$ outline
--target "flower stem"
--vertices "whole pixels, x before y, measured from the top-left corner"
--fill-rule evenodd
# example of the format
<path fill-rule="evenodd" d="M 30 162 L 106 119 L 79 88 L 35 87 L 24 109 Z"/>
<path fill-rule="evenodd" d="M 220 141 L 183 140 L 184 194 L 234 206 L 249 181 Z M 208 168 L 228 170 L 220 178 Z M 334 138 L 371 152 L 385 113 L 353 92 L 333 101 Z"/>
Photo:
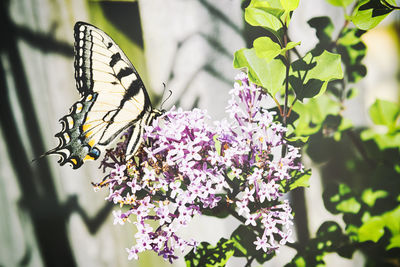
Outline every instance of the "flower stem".
<path fill-rule="evenodd" d="M 289 78 L 290 64 L 290 55 L 289 51 L 286 51 L 285 54 L 286 71 L 285 88 L 284 103 L 282 121 L 283 126 L 285 127 L 287 126 L 288 108 L 289 85 L 288 76 Z M 283 39 L 284 43 L 284 47 L 286 47 L 288 42 L 288 37 L 287 28 L 285 24 L 284 31 Z M 287 151 L 287 147 L 285 143 L 282 147 L 282 157 L 286 156 Z M 286 133 L 283 133 L 283 138 L 285 138 Z"/>

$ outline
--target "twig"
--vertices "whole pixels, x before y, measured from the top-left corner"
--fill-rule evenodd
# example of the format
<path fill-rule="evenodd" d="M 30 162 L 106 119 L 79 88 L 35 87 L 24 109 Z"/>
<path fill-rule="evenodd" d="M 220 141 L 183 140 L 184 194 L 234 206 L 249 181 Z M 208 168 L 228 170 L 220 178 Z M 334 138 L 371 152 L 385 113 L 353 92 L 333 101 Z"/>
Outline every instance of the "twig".
<path fill-rule="evenodd" d="M 286 71 L 285 90 L 285 96 L 283 111 L 283 115 L 282 119 L 283 127 L 286 127 L 287 123 L 287 115 L 289 91 L 289 82 L 288 80 L 290 68 L 290 55 L 289 51 L 285 51 L 286 67 Z M 284 29 L 284 36 L 283 34 L 284 46 L 286 47 L 288 40 L 287 28 L 285 24 Z M 283 158 L 286 155 L 287 151 L 287 146 L 285 143 L 282 147 L 282 152 L 281 154 Z M 283 133 L 283 138 L 285 138 L 286 133 Z"/>

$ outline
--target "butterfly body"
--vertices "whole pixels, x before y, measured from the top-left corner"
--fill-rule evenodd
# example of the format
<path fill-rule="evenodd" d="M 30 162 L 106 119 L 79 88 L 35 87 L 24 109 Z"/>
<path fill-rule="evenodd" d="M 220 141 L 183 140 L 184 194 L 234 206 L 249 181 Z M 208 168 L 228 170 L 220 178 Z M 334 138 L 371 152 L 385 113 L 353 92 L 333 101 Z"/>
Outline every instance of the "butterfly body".
<path fill-rule="evenodd" d="M 72 106 L 69 113 L 60 119 L 63 126 L 62 130 L 55 135 L 60 141 L 59 145 L 45 154 L 56 154 L 62 156 L 58 162 L 62 165 L 70 163 L 74 169 L 78 168 L 87 160 L 95 160 L 100 156 L 102 148 L 106 147 L 118 136 L 129 127 L 133 127 L 132 134 L 128 143 L 126 154 L 128 159 L 135 154 L 141 143 L 141 138 L 145 125 L 151 124 L 152 120 L 162 113 L 153 108 L 143 82 L 135 68 L 115 42 L 103 31 L 92 25 L 82 22 L 76 22 L 74 29 L 74 36 L 75 40 L 74 49 L 74 62 L 76 86 L 82 98 Z"/>

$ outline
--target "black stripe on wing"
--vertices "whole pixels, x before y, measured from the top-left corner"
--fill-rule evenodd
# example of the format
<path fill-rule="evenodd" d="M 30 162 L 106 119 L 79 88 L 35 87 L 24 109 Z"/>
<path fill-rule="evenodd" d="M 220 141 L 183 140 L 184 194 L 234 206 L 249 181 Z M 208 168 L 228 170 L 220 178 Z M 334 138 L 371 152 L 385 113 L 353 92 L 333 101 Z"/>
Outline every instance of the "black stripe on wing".
<path fill-rule="evenodd" d="M 145 91 L 144 86 L 139 74 L 127 57 L 117 44 L 113 40 L 113 39 L 101 30 L 94 26 L 83 22 L 76 22 L 74 29 L 74 36 L 75 42 L 74 46 L 75 56 L 74 64 L 75 68 L 75 78 L 78 91 L 82 94 L 93 92 L 94 83 L 93 74 L 96 71 L 93 67 L 94 63 L 103 63 L 105 68 L 108 66 L 112 69 L 109 73 L 115 77 L 116 81 L 123 85 L 122 78 L 132 75 L 136 78 L 134 80 L 139 87 L 142 87 Z M 124 63 L 124 68 L 116 68 L 116 66 L 120 61 Z M 128 86 L 124 86 L 128 92 L 129 84 Z M 147 92 L 146 95 L 148 99 Z"/>
<path fill-rule="evenodd" d="M 145 114 L 141 120 L 132 127 L 132 132 L 129 140 L 127 145 L 126 156 L 127 160 L 128 160 L 135 155 L 139 148 L 143 140 L 142 139 L 144 131 L 144 127 L 147 125 L 151 125 L 153 121 L 153 120 L 162 115 L 163 111 L 159 111 L 159 110 L 154 109 L 150 112 Z"/>
<path fill-rule="evenodd" d="M 141 111 L 135 118 L 132 118 L 132 124 L 140 120 L 146 112 L 151 112 L 152 109 L 150 99 L 143 83 L 138 73 L 126 56 L 116 43 L 106 33 L 94 26 L 83 22 L 77 22 L 74 28 L 75 46 L 75 76 L 78 91 L 84 95 L 94 90 L 96 82 L 95 80 L 96 72 L 100 75 L 99 72 L 103 71 L 116 79 L 110 83 L 121 85 L 125 91 L 120 103 L 113 103 L 118 106 L 118 109 L 111 110 L 107 113 L 113 113 L 112 117 L 108 119 L 108 124 L 105 129 L 103 135 L 100 139 L 102 144 L 110 142 L 109 137 L 106 141 L 102 139 L 107 130 L 110 128 L 121 109 L 123 109 L 126 102 L 134 98 L 141 92 L 145 95 L 143 103 L 139 103 Z M 102 64 L 98 62 L 101 62 L 105 65 L 102 70 L 94 69 L 94 64 Z M 107 67 L 110 68 L 107 73 Z"/>
<path fill-rule="evenodd" d="M 85 31 L 81 31 L 78 29 L 82 26 L 76 22 L 74 29 L 74 37 L 75 41 L 74 46 L 74 64 L 75 74 L 76 86 L 78 90 L 81 95 L 85 95 L 88 93 L 92 92 L 93 87 L 93 83 L 92 62 L 93 54 L 92 50 L 93 44 L 92 37 Z"/>

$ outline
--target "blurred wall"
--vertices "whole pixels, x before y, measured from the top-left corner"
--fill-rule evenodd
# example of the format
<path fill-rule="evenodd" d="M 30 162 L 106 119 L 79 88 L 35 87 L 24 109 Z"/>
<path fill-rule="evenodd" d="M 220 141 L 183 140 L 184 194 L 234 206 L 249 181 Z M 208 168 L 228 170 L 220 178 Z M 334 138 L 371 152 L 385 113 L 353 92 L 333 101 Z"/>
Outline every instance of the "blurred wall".
<path fill-rule="evenodd" d="M 76 21 L 81 20 L 95 24 L 110 34 L 128 55 L 143 77 L 154 102 L 157 106 L 167 94 L 164 90 L 172 90 L 172 96 L 163 104 L 166 109 L 175 104 L 186 109 L 198 107 L 207 109 L 214 120 L 222 118 L 234 75 L 239 72 L 232 68 L 233 51 L 246 46 L 245 31 L 240 0 L 143 0 L 136 2 L 23 0 L 1 2 L 1 28 L 8 38 L 1 44 L 0 58 L 1 62 L 0 187 L 0 199 L 3 204 L 0 214 L 0 266 L 153 266 L 170 265 L 152 254 L 142 254 L 138 262 L 128 261 L 125 249 L 134 243 L 132 228 L 128 225 L 114 227 L 111 212 L 112 206 L 105 202 L 106 190 L 94 193 L 90 181 L 100 181 L 102 174 L 97 168 L 98 162 L 88 163 L 76 171 L 67 166 L 59 167 L 56 157 L 50 157 L 31 163 L 32 159 L 58 144 L 54 136 L 61 128 L 58 119 L 67 113 L 69 108 L 79 97 L 75 88 L 73 64 L 73 26 Z M 389 70 L 398 68 L 397 60 L 390 60 L 390 69 L 379 67 L 383 59 L 396 52 L 390 44 L 392 39 L 386 36 L 384 25 L 364 38 L 371 51 L 367 55 L 367 68 L 376 75 L 366 79 L 360 98 L 349 104 L 348 114 L 359 126 L 368 122 L 364 111 L 378 87 L 387 93 L 389 98 L 398 97 L 397 83 L 381 82 L 383 76 L 387 82 L 397 74 Z M 333 8 L 322 1 L 302 1 L 293 18 L 291 32 L 292 40 L 303 40 L 300 50 L 304 51 L 312 46 L 316 40 L 311 29 L 306 26 L 306 21 L 314 15 L 338 15 L 342 10 Z M 201 241 L 216 242 L 220 236 L 228 237 L 237 224 L 234 219 L 222 220 L 206 217 L 197 219 L 184 233 Z M 310 235 L 314 234 L 321 222 L 332 216 L 324 210 L 321 198 L 322 188 L 317 171 L 313 172 L 311 189 L 306 189 L 306 198 Z M 267 266 L 281 266 L 295 254 L 290 248 L 286 248 Z M 341 260 L 342 266 L 357 266 L 362 259 L 358 255 L 355 261 Z M 328 266 L 336 266 L 338 258 L 328 258 Z M 242 266 L 242 261 L 230 261 L 229 266 Z M 181 258 L 174 266 L 185 266 Z M 382 42 L 377 46 L 373 46 L 376 39 Z M 334 25 L 341 25 L 342 21 L 334 21 Z"/>

